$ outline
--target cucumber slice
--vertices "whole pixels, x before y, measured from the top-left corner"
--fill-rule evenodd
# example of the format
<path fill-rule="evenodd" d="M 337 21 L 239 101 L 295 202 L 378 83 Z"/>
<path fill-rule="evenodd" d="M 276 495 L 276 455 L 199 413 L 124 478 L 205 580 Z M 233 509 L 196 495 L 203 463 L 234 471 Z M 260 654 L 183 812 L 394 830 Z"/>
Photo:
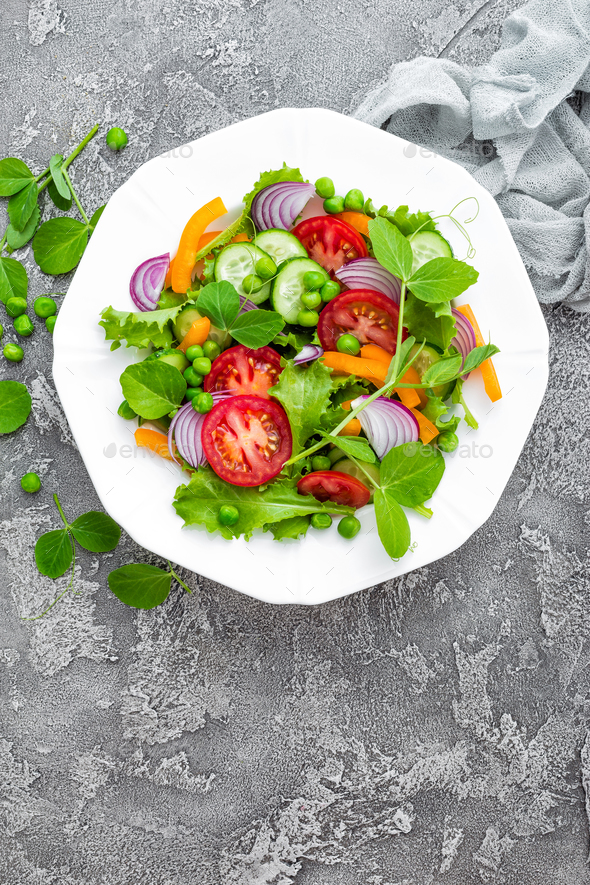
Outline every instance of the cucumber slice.
<path fill-rule="evenodd" d="M 324 276 L 326 281 L 329 280 L 329 275 L 319 264 L 308 258 L 293 258 L 283 264 L 273 284 L 271 296 L 271 302 L 274 310 L 278 312 L 289 323 L 296 324 L 299 312 L 304 308 L 301 297 L 307 290 L 303 282 L 303 277 L 307 271 L 319 272 Z"/>
<path fill-rule="evenodd" d="M 432 259 L 441 257 L 448 258 L 453 258 L 453 253 L 451 247 L 447 240 L 438 232 L 422 231 L 417 233 L 410 239 L 413 255 L 412 275 L 420 267 Z"/>
<path fill-rule="evenodd" d="M 428 368 L 440 360 L 442 355 L 429 345 L 424 345 L 416 360 L 412 364 L 421 379 Z M 437 386 L 431 389 L 434 395 L 445 400 L 449 397 L 453 390 L 456 382 L 452 381 Z M 416 353 L 420 346 L 419 344 L 415 344 L 410 351 L 410 358 Z"/>
<path fill-rule="evenodd" d="M 247 298 L 255 304 L 260 304 L 270 296 L 271 283 L 265 283 L 257 293 L 245 293 L 242 284 L 245 277 L 256 272 L 255 267 L 258 260 L 264 257 L 269 257 L 262 249 L 250 243 L 236 243 L 225 246 L 216 259 L 214 273 L 216 281 L 228 281 L 235 287 L 239 295 Z"/>
<path fill-rule="evenodd" d="M 257 246 L 268 254 L 278 266 L 287 260 L 300 257 L 307 257 L 307 252 L 305 248 L 297 238 L 292 234 L 284 230 L 278 229 L 270 229 L 261 232 L 256 235 L 255 242 Z"/>
<path fill-rule="evenodd" d="M 360 481 L 370 490 L 371 494 L 370 501 L 373 500 L 374 489 L 367 477 L 351 459 L 344 458 L 334 463 L 332 469 L 335 471 L 344 473 L 353 477 Z M 376 483 L 380 484 L 380 472 L 379 468 L 375 463 L 361 462 L 363 467 Z"/>

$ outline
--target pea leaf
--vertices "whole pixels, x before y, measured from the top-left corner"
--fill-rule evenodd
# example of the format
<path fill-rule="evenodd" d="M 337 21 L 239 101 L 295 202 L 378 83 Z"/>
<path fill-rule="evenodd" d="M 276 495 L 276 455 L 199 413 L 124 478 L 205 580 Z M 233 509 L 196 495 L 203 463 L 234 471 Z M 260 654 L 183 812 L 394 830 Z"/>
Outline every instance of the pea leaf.
<path fill-rule="evenodd" d="M 75 539 L 83 548 L 92 552 L 106 552 L 114 549 L 120 540 L 121 530 L 117 523 L 109 515 L 96 511 L 90 511 L 80 516 L 70 524 L 70 529 Z"/>
<path fill-rule="evenodd" d="M 478 423 L 468 407 L 463 396 L 463 381 L 460 377 L 456 383 L 451 397 L 452 403 L 461 405 L 463 409 L 465 422 L 473 429 L 478 429 Z"/>
<path fill-rule="evenodd" d="M 379 263 L 401 280 L 406 280 L 410 277 L 413 260 L 413 255 L 410 243 L 401 233 L 398 228 L 385 219 L 379 217 L 369 221 L 369 232 L 375 256 Z"/>
<path fill-rule="evenodd" d="M 0 161 L 0 196 L 11 196 L 21 190 L 29 184 L 34 177 L 32 172 L 24 162 L 17 158 L 7 158 Z"/>
<path fill-rule="evenodd" d="M 333 436 L 326 434 L 322 434 L 327 440 L 347 455 L 351 456 L 361 461 L 375 463 L 378 459 L 369 444 L 366 440 L 356 437 Z"/>
<path fill-rule="evenodd" d="M 182 302 L 170 308 L 144 312 L 133 312 L 119 311 L 110 306 L 102 311 L 100 324 L 105 330 L 105 340 L 112 340 L 116 343 L 126 339 L 127 347 L 134 346 L 141 348 L 145 348 L 152 344 L 157 347 L 169 347 L 173 339 L 170 322 L 174 320 L 185 304 Z"/>
<path fill-rule="evenodd" d="M 285 320 L 278 312 L 258 309 L 249 311 L 237 316 L 229 330 L 234 338 L 244 346 L 255 349 L 269 344 L 285 325 Z"/>
<path fill-rule="evenodd" d="M 35 560 L 40 573 L 50 578 L 54 579 L 64 574 L 71 565 L 73 556 L 72 542 L 66 528 L 47 532 L 40 536 L 35 545 Z"/>
<path fill-rule="evenodd" d="M 130 564 L 112 571 L 108 576 L 108 584 L 110 589 L 119 600 L 130 607 L 146 610 L 152 609 L 165 601 L 170 592 L 172 577 L 170 573 L 150 564 Z"/>
<path fill-rule="evenodd" d="M 487 359 L 500 352 L 498 348 L 492 344 L 485 345 L 476 347 L 468 353 L 462 369 L 462 373 L 466 374 L 479 366 Z"/>
<path fill-rule="evenodd" d="M 72 195 L 70 189 L 64 176 L 61 167 L 63 163 L 63 156 L 59 154 L 51 156 L 49 163 L 50 170 L 55 188 L 63 200 L 71 199 Z"/>
<path fill-rule="evenodd" d="M 181 373 L 174 367 L 160 360 L 152 360 L 131 365 L 127 367 L 120 377 L 123 395 L 131 407 L 137 414 L 146 419 L 154 419 L 162 417 L 172 410 L 180 405 L 186 391 L 187 384 Z"/>
<path fill-rule="evenodd" d="M 88 227 L 77 219 L 61 217 L 52 219 L 43 223 L 33 239 L 33 249 L 35 260 L 44 273 L 55 275 L 63 274 L 70 271 L 79 263 L 88 241 Z"/>
<path fill-rule="evenodd" d="M 422 301 L 434 303 L 447 302 L 463 293 L 466 289 L 477 281 L 479 274 L 474 268 L 464 262 L 451 258 L 435 258 L 419 267 L 408 282 L 408 288 Z"/>
<path fill-rule="evenodd" d="M 9 246 L 14 250 L 21 248 L 28 243 L 35 233 L 39 224 L 41 214 L 39 206 L 36 205 L 31 216 L 22 231 L 17 230 L 12 224 L 9 224 L 6 230 L 7 241 Z"/>
<path fill-rule="evenodd" d="M 287 414 L 293 434 L 293 454 L 297 454 L 303 447 L 306 441 L 321 424 L 322 417 L 330 405 L 330 395 L 332 391 L 331 371 L 317 360 L 310 364 L 296 366 L 290 359 L 285 365 L 277 383 L 271 390 L 272 396 L 281 403 Z"/>
<path fill-rule="evenodd" d="M 455 377 L 461 369 L 463 360 L 460 354 L 454 354 L 443 358 L 429 367 L 422 377 L 422 381 L 432 387 L 445 383 Z"/>
<path fill-rule="evenodd" d="M 350 508 L 340 506 L 330 502 L 323 504 L 309 495 L 300 495 L 290 482 L 275 481 L 264 489 L 234 486 L 221 479 L 207 466 L 194 473 L 189 483 L 178 487 L 173 505 L 179 516 L 184 519 L 186 525 L 203 525 L 210 532 L 219 531 L 227 540 L 243 535 L 249 540 L 254 529 L 294 517 L 317 513 L 347 514 L 352 512 Z M 220 507 L 227 504 L 237 507 L 240 517 L 234 526 L 223 526 L 218 522 L 217 515 Z"/>
<path fill-rule="evenodd" d="M 32 181 L 20 191 L 10 198 L 8 202 L 7 209 L 10 223 L 17 231 L 22 231 L 31 217 L 37 204 L 38 192 L 36 183 Z"/>
<path fill-rule="evenodd" d="M 0 385 L 0 434 L 10 433 L 17 429 L 25 423 L 30 413 L 32 404 L 31 397 L 25 385 L 13 380 L 1 380 Z"/>
<path fill-rule="evenodd" d="M 421 504 L 430 498 L 440 483 L 445 467 L 444 458 L 439 450 L 431 446 L 425 446 L 420 443 L 408 443 L 391 449 L 382 460 L 380 470 L 380 480 L 382 489 L 387 490 L 393 495 L 399 504 L 409 507 Z"/>
<path fill-rule="evenodd" d="M 70 193 L 69 199 L 66 199 L 60 195 L 52 179 L 48 185 L 47 190 L 52 201 L 59 209 L 66 212 L 70 210 L 73 201 Z"/>
<path fill-rule="evenodd" d="M 271 531 L 273 535 L 274 540 L 292 539 L 296 539 L 306 534 L 310 524 L 310 515 L 299 515 L 273 523 L 270 523 L 263 527 L 264 532 Z"/>
<path fill-rule="evenodd" d="M 436 231 L 436 226 L 430 214 L 425 212 L 409 213 L 408 205 L 401 205 L 393 212 L 388 212 L 386 217 L 397 226 L 401 233 L 407 237 L 412 233 L 419 230 L 424 231 Z"/>
<path fill-rule="evenodd" d="M 406 300 L 404 314 L 404 324 L 417 341 L 425 340 L 446 352 L 456 331 L 454 318 L 452 314 L 450 304 L 444 302 L 428 303 L 420 300 L 409 291 Z"/>
<path fill-rule="evenodd" d="M 22 264 L 13 258 L 0 257 L 0 300 L 5 304 L 10 297 L 15 296 L 19 296 L 26 299 L 28 288 L 28 279 L 26 271 Z"/>
<path fill-rule="evenodd" d="M 394 559 L 399 559 L 406 553 L 410 545 L 411 537 L 409 524 L 406 515 L 390 489 L 376 489 L 374 495 L 375 513 L 379 537 L 388 555 Z"/>
<path fill-rule="evenodd" d="M 235 287 L 227 281 L 208 283 L 199 291 L 197 305 L 199 312 L 209 318 L 213 325 L 221 329 L 230 329 L 238 314 L 240 307 L 240 299 Z"/>
<path fill-rule="evenodd" d="M 106 207 L 106 203 L 104 205 L 98 208 L 93 214 L 90 219 L 89 226 L 89 231 L 90 235 L 92 235 Z"/>

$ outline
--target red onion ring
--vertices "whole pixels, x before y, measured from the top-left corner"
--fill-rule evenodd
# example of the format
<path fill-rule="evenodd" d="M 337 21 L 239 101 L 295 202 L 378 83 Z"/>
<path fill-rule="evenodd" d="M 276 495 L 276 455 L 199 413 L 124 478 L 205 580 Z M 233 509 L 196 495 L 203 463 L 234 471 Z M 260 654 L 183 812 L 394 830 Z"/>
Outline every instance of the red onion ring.
<path fill-rule="evenodd" d="M 338 279 L 349 289 L 369 289 L 380 293 L 392 299 L 398 305 L 400 300 L 401 281 L 381 265 L 375 258 L 357 258 L 348 262 L 335 272 Z"/>
<path fill-rule="evenodd" d="M 140 311 L 147 312 L 155 309 L 163 289 L 170 264 L 170 256 L 168 252 L 159 256 L 148 259 L 140 264 L 133 273 L 130 282 L 130 294 L 133 302 Z"/>
<path fill-rule="evenodd" d="M 298 365 L 313 361 L 314 361 L 324 354 L 324 350 L 319 346 L 310 344 L 304 346 L 300 352 L 295 357 L 293 361 L 294 365 Z"/>
<path fill-rule="evenodd" d="M 309 200 L 315 194 L 315 188 L 313 184 L 297 182 L 280 182 L 262 189 L 253 199 L 251 210 L 252 218 L 258 230 L 267 230 L 273 228 L 288 230 L 302 211 Z"/>
<path fill-rule="evenodd" d="M 202 426 L 205 415 L 195 411 L 191 401 L 180 408 L 172 420 L 168 432 L 168 448 L 172 458 L 179 466 L 183 466 L 175 455 L 175 448 L 184 461 L 194 468 L 204 465 L 207 461 L 202 444 L 201 437 Z M 215 403 L 234 395 L 225 391 L 211 393 Z"/>
<path fill-rule="evenodd" d="M 419 425 L 417 419 L 407 407 L 401 403 L 384 397 L 378 397 L 357 416 L 366 435 L 377 456 L 380 460 L 393 448 L 409 442 L 417 442 L 419 438 Z M 360 405 L 369 396 L 363 395 L 354 400 L 351 404 L 352 410 Z"/>
<path fill-rule="evenodd" d="M 250 300 L 243 296 L 239 296 L 240 298 L 240 306 L 239 315 L 252 310 L 259 309 L 258 305 L 255 304 Z"/>
<path fill-rule="evenodd" d="M 455 337 L 450 341 L 451 345 L 455 347 L 461 355 L 464 362 L 468 353 L 476 347 L 476 338 L 474 329 L 469 320 L 459 311 L 452 307 L 452 313 L 455 320 L 456 330 Z M 468 373 L 462 377 L 466 379 L 470 373 Z"/>

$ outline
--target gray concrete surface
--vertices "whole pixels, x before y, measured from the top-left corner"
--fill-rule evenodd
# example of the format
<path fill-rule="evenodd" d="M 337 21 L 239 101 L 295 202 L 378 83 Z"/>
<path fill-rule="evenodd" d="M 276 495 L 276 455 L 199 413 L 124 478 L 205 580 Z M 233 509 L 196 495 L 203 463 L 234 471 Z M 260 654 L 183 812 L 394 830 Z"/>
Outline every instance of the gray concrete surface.
<path fill-rule="evenodd" d="M 25 429 L 1 442 L 0 623 L 0 885 L 405 885 L 583 885 L 588 882 L 589 691 L 588 464 L 589 319 L 559 307 L 544 312 L 551 332 L 551 387 L 511 481 L 491 520 L 457 553 L 423 570 L 317 609 L 268 607 L 198 577 L 184 575 L 195 591 L 191 598 L 176 590 L 162 609 L 140 615 L 123 607 L 106 589 L 106 573 L 118 563 L 146 557 L 127 537 L 113 555 L 82 554 L 76 570 L 76 591 L 42 621 L 24 622 L 52 600 L 57 586 L 37 574 L 32 550 L 39 533 L 58 524 L 50 494 L 57 489 L 67 513 L 74 515 L 99 504 L 67 428 L 51 380 L 51 338 L 37 328 L 21 366 L 1 365 L 0 372 L 28 383 L 35 409 Z M 517 3 L 471 0 L 338 0 L 207 0 L 2 0 L 2 155 L 15 152 L 40 169 L 49 155 L 76 143 L 95 122 L 122 125 L 132 136 L 126 152 L 114 157 L 98 138 L 76 166 L 75 177 L 87 207 L 94 210 L 144 160 L 218 127 L 278 106 L 323 106 L 347 112 L 394 61 L 425 53 L 481 63 L 496 47 L 501 21 Z M 17 479 L 30 468 L 43 475 L 44 489 L 34 498 L 21 492 Z M 33 296 L 68 286 L 42 277 L 27 258 Z"/>

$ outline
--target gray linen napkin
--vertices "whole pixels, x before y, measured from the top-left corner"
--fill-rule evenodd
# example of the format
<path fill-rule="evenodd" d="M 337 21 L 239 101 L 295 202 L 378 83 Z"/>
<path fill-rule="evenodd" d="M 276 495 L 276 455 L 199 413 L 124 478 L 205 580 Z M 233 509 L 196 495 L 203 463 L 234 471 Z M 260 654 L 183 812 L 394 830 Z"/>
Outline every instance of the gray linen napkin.
<path fill-rule="evenodd" d="M 486 65 L 469 69 L 447 60 L 422 57 L 392 66 L 387 80 L 365 98 L 353 116 L 380 127 L 388 120 L 387 130 L 403 138 L 430 148 L 464 166 L 496 198 L 521 254 L 541 303 L 563 301 L 578 311 L 590 312 L 590 0 L 534 0 L 513 13 L 504 23 L 500 48 Z"/>

